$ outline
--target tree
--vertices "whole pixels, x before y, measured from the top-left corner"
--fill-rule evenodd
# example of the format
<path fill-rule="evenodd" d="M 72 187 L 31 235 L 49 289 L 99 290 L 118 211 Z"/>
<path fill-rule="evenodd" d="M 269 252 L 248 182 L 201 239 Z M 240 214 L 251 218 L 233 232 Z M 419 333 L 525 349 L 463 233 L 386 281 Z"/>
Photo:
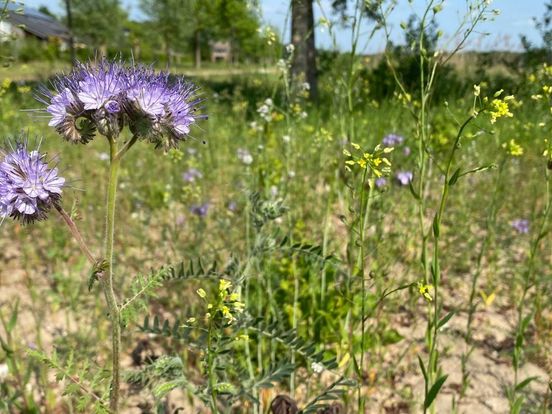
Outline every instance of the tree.
<path fill-rule="evenodd" d="M 173 63 L 173 59 L 174 51 L 181 47 L 187 40 L 192 30 L 188 18 L 189 9 L 191 2 L 190 0 L 141 0 L 140 5 L 145 14 L 147 14 L 155 27 L 157 34 L 161 40 L 161 47 L 163 50 L 168 64 Z"/>
<path fill-rule="evenodd" d="M 72 22 L 74 35 L 81 41 L 87 42 L 93 49 L 98 50 L 105 55 L 107 51 L 107 46 L 113 46 L 117 47 L 122 41 L 124 33 L 122 29 L 123 25 L 127 18 L 126 12 L 122 9 L 118 0 L 71 0 Z"/>
<path fill-rule="evenodd" d="M 190 45 L 194 56 L 195 65 L 198 69 L 201 65 L 202 51 L 206 49 L 212 40 L 227 40 L 231 42 L 234 58 L 256 56 L 262 51 L 261 39 L 258 32 L 259 24 L 259 18 L 249 6 L 247 0 L 141 0 L 140 4 L 142 9 L 149 17 L 150 24 L 155 25 L 157 34 L 162 38 L 163 49 L 170 62 L 171 51 Z"/>
<path fill-rule="evenodd" d="M 168 62 L 171 62 L 171 56 L 175 48 L 182 48 L 184 43 L 189 41 L 193 44 L 195 65 L 197 67 L 201 67 L 201 50 L 207 39 L 204 33 L 211 29 L 213 24 L 213 2 L 202 0 L 141 0 L 140 3 L 142 9 L 158 27 L 158 31 L 162 39 L 163 45 Z"/>
<path fill-rule="evenodd" d="M 67 26 L 69 30 L 69 44 L 70 56 L 72 64 L 75 65 L 76 63 L 76 54 L 74 42 L 73 31 L 73 22 L 71 4 L 71 0 L 65 0 L 66 16 Z"/>
<path fill-rule="evenodd" d="M 292 16 L 291 23 L 291 29 L 292 43 L 294 47 L 294 55 L 292 63 L 291 73 L 293 79 L 303 79 L 308 83 L 309 87 L 310 99 L 317 100 L 317 80 L 316 57 L 313 5 L 313 0 L 291 0 L 291 12 Z"/>
<path fill-rule="evenodd" d="M 215 29 L 211 36 L 220 39 L 225 39 L 229 40 L 232 46 L 232 52 L 234 60 L 238 60 L 242 57 L 256 57 L 261 53 L 263 48 L 259 34 L 259 18 L 248 4 L 248 0 L 218 0 L 215 10 L 215 14 L 217 21 Z"/>

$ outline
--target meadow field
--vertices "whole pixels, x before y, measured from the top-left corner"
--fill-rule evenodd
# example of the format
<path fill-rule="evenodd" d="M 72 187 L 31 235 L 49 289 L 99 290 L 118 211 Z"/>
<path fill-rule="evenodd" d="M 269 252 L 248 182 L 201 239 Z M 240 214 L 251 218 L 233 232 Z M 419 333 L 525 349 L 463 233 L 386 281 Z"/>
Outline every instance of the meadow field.
<path fill-rule="evenodd" d="M 451 66 L 447 53 L 426 53 L 422 27 L 418 45 L 408 54 L 361 56 L 354 52 L 322 56 L 317 102 L 310 101 L 308 84 L 290 81 L 288 72 L 293 49 L 288 47 L 271 62 L 228 69 L 223 63 L 201 70 L 172 66 L 168 71 L 198 86 L 197 114 L 187 140 L 172 145 L 135 138 L 127 128 L 107 139 L 98 134 L 87 144 L 66 142 L 52 126 L 44 104 L 44 87 L 57 94 L 55 73 L 72 71 L 68 63 L 16 62 L 0 70 L 0 134 L 3 140 L 3 167 L 19 144 L 40 151 L 65 180 L 62 193 L 47 209 L 47 220 L 30 220 L 4 209 L 0 238 L 0 412 L 13 413 L 305 413 L 552 413 L 552 279 L 551 194 L 552 160 L 552 68 L 545 57 L 530 64 L 504 64 L 499 55 L 481 57 L 475 54 Z M 140 64 L 114 58 L 109 63 L 92 60 L 85 69 L 95 76 L 109 64 L 129 69 Z M 113 401 L 115 354 L 120 355 L 120 396 L 114 407 Z M 116 148 L 130 148 L 120 162 Z M 110 304 L 109 290 L 115 291 L 115 305 Z M 508 57 L 522 62 L 523 54 Z M 109 227 L 115 230 L 111 245 Z"/>

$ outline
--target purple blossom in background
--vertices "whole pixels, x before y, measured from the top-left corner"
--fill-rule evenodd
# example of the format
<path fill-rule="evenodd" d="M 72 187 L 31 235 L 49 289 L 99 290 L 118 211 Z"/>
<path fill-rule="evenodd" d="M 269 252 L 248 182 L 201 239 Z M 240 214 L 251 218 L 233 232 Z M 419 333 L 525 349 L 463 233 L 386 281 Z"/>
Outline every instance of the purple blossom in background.
<path fill-rule="evenodd" d="M 410 171 L 398 171 L 395 176 L 400 185 L 405 186 L 409 184 L 412 181 L 413 177 L 413 173 Z"/>
<path fill-rule="evenodd" d="M 377 188 L 382 188 L 387 185 L 387 179 L 383 177 L 382 177 L 375 179 L 375 184 Z"/>
<path fill-rule="evenodd" d="M 9 216 L 25 223 L 29 223 L 38 220 L 44 219 L 52 205 L 59 201 L 65 181 L 63 177 L 58 176 L 57 168 L 49 168 L 44 155 L 36 151 L 28 151 L 26 142 L 15 144 L 11 151 L 2 153 L 3 157 L 0 167 L 0 216 L 5 217 Z"/>
<path fill-rule="evenodd" d="M 145 139 L 166 150 L 177 147 L 179 143 L 187 138 L 193 124 L 206 116 L 196 113 L 201 100 L 197 96 L 197 87 L 181 78 L 172 79 L 167 72 L 156 73 L 152 67 L 137 65 L 125 66 L 122 62 L 102 60 L 98 63 L 79 64 L 70 74 L 58 77 L 52 83 L 54 92 L 42 87 L 40 100 L 46 105 L 46 110 L 52 117 L 49 123 L 68 141 L 76 143 L 88 143 L 95 135 L 96 131 L 107 137 L 117 137 L 126 124 L 137 138 Z"/>
<path fill-rule="evenodd" d="M 411 153 L 411 151 L 410 147 L 406 146 L 403 149 L 403 155 L 408 157 Z"/>
<path fill-rule="evenodd" d="M 196 180 L 200 179 L 204 176 L 203 175 L 198 169 L 194 168 L 190 168 L 184 173 L 182 175 L 183 180 L 189 183 L 195 182 Z"/>
<path fill-rule="evenodd" d="M 515 230 L 520 234 L 525 234 L 529 233 L 530 227 L 530 225 L 529 220 L 525 219 L 517 219 L 512 221 L 511 225 L 514 230 Z"/>
<path fill-rule="evenodd" d="M 232 212 L 235 212 L 237 209 L 237 203 L 234 201 L 230 201 L 227 206 L 228 210 Z"/>
<path fill-rule="evenodd" d="M 383 145 L 387 147 L 391 147 L 395 146 L 400 145 L 404 142 L 404 137 L 393 133 L 385 136 L 382 141 Z"/>
<path fill-rule="evenodd" d="M 237 155 L 238 159 L 244 163 L 244 164 L 249 165 L 253 162 L 253 158 L 250 152 L 246 149 L 243 149 L 241 148 L 237 150 Z"/>
<path fill-rule="evenodd" d="M 209 207 L 209 203 L 204 203 L 200 205 L 193 205 L 190 209 L 191 213 L 203 218 L 207 215 Z"/>

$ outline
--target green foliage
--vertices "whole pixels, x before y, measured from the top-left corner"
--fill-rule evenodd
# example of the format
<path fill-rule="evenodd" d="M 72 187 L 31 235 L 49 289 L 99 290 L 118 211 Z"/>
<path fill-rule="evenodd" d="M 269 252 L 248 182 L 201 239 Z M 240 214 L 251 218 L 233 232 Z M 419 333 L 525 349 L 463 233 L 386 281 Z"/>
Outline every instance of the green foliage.
<path fill-rule="evenodd" d="M 75 363 L 74 358 L 74 353 L 70 352 L 62 362 L 56 352 L 49 356 L 38 350 L 32 349 L 28 349 L 27 353 L 29 357 L 43 364 L 52 370 L 56 372 L 56 382 L 66 381 L 63 395 L 76 401 L 76 407 L 79 412 L 93 412 L 99 414 L 106 414 L 110 412 L 107 403 L 107 384 L 109 381 L 109 372 L 90 365 L 88 361 L 84 361 L 80 366 Z"/>
<path fill-rule="evenodd" d="M 70 0 L 73 20 L 73 31 L 78 41 L 84 42 L 89 45 L 94 49 L 107 48 L 108 46 L 121 48 L 123 32 L 122 27 L 127 16 L 120 3 L 119 0 L 99 0 L 92 2 L 85 0 Z"/>

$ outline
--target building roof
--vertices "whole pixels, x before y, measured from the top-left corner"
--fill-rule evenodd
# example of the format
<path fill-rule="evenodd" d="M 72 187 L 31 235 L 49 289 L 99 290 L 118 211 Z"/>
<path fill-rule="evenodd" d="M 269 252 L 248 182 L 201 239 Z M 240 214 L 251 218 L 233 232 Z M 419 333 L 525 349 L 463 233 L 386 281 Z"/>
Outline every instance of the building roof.
<path fill-rule="evenodd" d="M 47 39 L 51 37 L 68 38 L 70 34 L 68 29 L 54 18 L 31 8 L 25 7 L 21 12 L 21 8 L 9 2 L 8 7 L 8 14 L 6 19 L 13 24 L 21 27 L 21 29 L 41 39 Z"/>

